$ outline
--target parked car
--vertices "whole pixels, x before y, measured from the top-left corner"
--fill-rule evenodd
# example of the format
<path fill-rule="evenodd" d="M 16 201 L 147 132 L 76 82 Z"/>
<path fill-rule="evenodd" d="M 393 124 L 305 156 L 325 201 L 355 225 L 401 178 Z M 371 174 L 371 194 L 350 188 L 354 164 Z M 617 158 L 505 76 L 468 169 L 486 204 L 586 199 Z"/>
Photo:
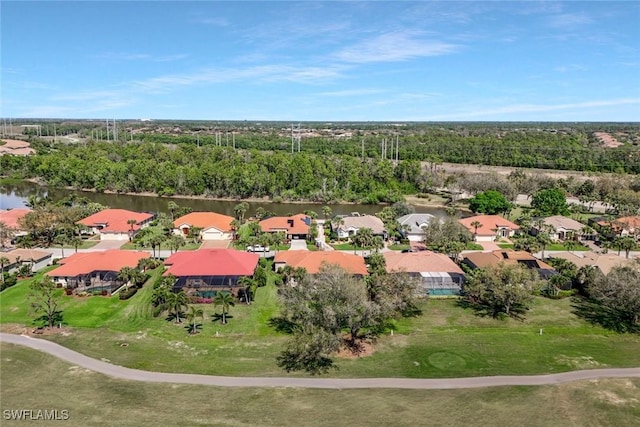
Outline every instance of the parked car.
<path fill-rule="evenodd" d="M 256 245 L 252 246 L 247 246 L 246 251 L 249 252 L 269 252 L 270 249 L 269 246 L 263 247 L 265 246 L 259 245 Z"/>

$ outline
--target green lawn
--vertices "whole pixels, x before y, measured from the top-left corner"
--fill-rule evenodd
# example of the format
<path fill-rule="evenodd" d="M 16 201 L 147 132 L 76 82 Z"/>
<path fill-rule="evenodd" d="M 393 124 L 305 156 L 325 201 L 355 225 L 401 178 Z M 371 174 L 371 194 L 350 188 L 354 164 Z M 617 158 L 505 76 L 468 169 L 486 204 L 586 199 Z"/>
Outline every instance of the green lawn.
<path fill-rule="evenodd" d="M 338 369 L 331 374 L 341 377 L 445 377 L 514 374 L 552 373 L 582 368 L 640 366 L 640 335 L 617 334 L 587 323 L 573 314 L 570 300 L 552 300 L 537 298 L 525 321 L 478 318 L 470 311 L 458 307 L 455 299 L 431 300 L 423 305 L 424 314 L 418 317 L 396 321 L 394 336 L 388 333 L 378 339 L 372 356 L 349 360 L 337 359 Z M 150 307 L 151 287 L 147 285 L 128 301 L 96 296 L 83 298 L 64 296 L 64 320 L 72 329 L 70 334 L 51 335 L 47 338 L 93 357 L 106 358 L 117 364 L 147 370 L 233 375 L 272 376 L 286 375 L 274 362 L 289 337 L 269 326 L 267 321 L 277 313 L 277 288 L 272 284 L 257 290 L 257 300 L 251 305 L 239 304 L 231 308 L 231 318 L 228 325 L 213 322 L 210 316 L 220 308 L 202 304 L 207 319 L 200 335 L 188 336 L 183 325 L 152 317 Z M 15 324 L 33 325 L 25 303 L 28 280 L 0 293 L 0 319 L 3 329 Z"/>
<path fill-rule="evenodd" d="M 566 251 L 568 250 L 566 246 L 562 243 L 554 243 L 549 245 L 544 249 L 547 251 Z M 588 251 L 591 249 L 586 246 L 579 244 L 575 245 L 577 246 L 571 248 L 571 251 Z"/>
<path fill-rule="evenodd" d="M 410 249 L 410 245 L 406 244 L 395 244 L 387 246 L 390 251 L 391 250 L 397 251 L 408 250 Z"/>
<path fill-rule="evenodd" d="M 512 243 L 497 243 L 497 246 L 501 248 L 502 249 L 512 249 L 514 248 L 514 244 Z"/>
<path fill-rule="evenodd" d="M 200 248 L 201 243 L 189 242 L 179 248 L 180 251 L 196 250 Z M 136 244 L 132 242 L 127 242 L 121 246 L 120 249 L 127 250 L 139 250 L 144 249 Z M 160 247 L 163 250 L 168 250 L 169 248 L 166 244 Z"/>
<path fill-rule="evenodd" d="M 0 347 L 2 358 L 0 373 L 4 392 L 0 410 L 30 409 L 69 410 L 69 419 L 58 423 L 68 426 L 94 426 L 111 425 L 128 426 L 197 425 L 323 426 L 327 425 L 408 426 L 428 425 L 507 426 L 522 423 L 532 427 L 579 426 L 635 426 L 640 416 L 640 407 L 637 403 L 640 379 L 614 379 L 535 387 L 499 387 L 483 389 L 449 390 L 321 390 L 286 388 L 226 388 L 170 384 L 144 383 L 114 379 L 73 366 L 40 352 L 4 343 Z M 26 421 L 8 421 L 3 419 L 3 426 L 28 425 Z"/>

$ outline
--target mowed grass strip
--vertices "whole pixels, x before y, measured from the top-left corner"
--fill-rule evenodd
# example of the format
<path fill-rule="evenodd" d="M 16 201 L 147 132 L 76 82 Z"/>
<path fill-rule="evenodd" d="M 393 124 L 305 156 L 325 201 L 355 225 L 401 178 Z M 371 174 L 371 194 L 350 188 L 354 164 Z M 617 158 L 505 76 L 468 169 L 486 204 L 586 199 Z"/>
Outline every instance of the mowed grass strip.
<path fill-rule="evenodd" d="M 509 426 L 520 424 L 534 427 L 565 426 L 636 426 L 640 417 L 640 379 L 614 379 L 535 387 L 503 387 L 457 390 L 320 390 L 285 388 L 229 388 L 168 384 L 144 383 L 114 379 L 66 363 L 40 352 L 8 344 L 0 344 L 1 359 L 0 372 L 4 392 L 0 410 L 29 409 L 67 410 L 70 418 L 62 423 L 66 426 L 79 426 L 236 425 L 280 426 L 287 425 L 312 426 L 341 425 L 393 426 L 448 425 L 483 426 Z M 3 421 L 3 426 L 24 425 L 24 421 Z"/>
<path fill-rule="evenodd" d="M 329 375 L 340 377 L 396 377 L 435 378 L 495 375 L 540 374 L 592 368 L 640 366 L 640 335 L 614 333 L 588 323 L 573 314 L 570 300 L 551 300 L 538 297 L 524 322 L 512 319 L 500 320 L 475 316 L 472 311 L 460 308 L 454 299 L 433 299 L 424 304 L 421 316 L 396 321 L 393 335 L 389 332 L 375 340 L 375 353 L 368 357 L 336 360 L 337 369 Z M 277 289 L 273 284 L 258 289 L 256 301 L 250 305 L 238 303 L 230 311 L 229 323 L 225 325 L 213 321 L 212 315 L 221 309 L 209 304 L 200 304 L 206 314 L 202 333 L 191 336 L 186 333 L 185 325 L 153 317 L 151 307 L 152 279 L 128 301 L 98 296 L 83 298 L 64 296 L 64 318 L 71 332 L 45 337 L 92 357 L 129 367 L 156 371 L 248 376 L 304 376 L 304 373 L 287 374 L 276 365 L 276 359 L 289 337 L 271 327 L 268 321 L 278 314 Z M 29 282 L 25 281 L 0 294 L 0 320 L 5 324 L 33 325 L 25 302 Z"/>

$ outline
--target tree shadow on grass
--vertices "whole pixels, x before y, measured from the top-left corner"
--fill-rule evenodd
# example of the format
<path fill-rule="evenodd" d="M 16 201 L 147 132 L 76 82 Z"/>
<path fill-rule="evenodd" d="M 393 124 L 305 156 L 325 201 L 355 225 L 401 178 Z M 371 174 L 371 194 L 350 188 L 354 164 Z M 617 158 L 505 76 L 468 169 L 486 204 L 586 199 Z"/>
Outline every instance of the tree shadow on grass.
<path fill-rule="evenodd" d="M 296 326 L 296 324 L 283 317 L 273 317 L 268 320 L 268 325 L 276 330 L 276 331 L 291 334 L 293 333 Z"/>
<path fill-rule="evenodd" d="M 509 317 L 518 320 L 523 321 L 528 308 L 521 304 L 514 304 L 510 309 L 509 313 L 504 312 L 501 307 L 474 301 L 464 298 L 460 298 L 457 302 L 458 306 L 464 309 L 469 309 L 473 310 L 475 315 L 479 317 L 491 317 L 495 319 L 503 320 Z"/>
<path fill-rule="evenodd" d="M 572 306 L 574 314 L 584 319 L 593 324 L 599 325 L 607 329 L 620 333 L 640 333 L 640 328 L 632 324 L 627 314 L 618 310 L 598 304 L 597 302 L 584 298 L 577 297 L 572 299 Z"/>

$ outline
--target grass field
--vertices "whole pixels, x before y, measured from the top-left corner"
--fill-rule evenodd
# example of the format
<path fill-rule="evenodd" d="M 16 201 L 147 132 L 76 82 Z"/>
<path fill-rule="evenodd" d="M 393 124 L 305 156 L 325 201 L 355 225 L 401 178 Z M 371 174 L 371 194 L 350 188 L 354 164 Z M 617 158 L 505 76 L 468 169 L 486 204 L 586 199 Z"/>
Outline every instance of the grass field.
<path fill-rule="evenodd" d="M 394 335 L 387 334 L 376 341 L 374 354 L 368 357 L 336 360 L 338 368 L 330 374 L 339 377 L 446 377 L 515 374 L 553 373 L 584 368 L 640 366 L 640 335 L 618 334 L 587 323 L 573 314 L 570 300 L 551 300 L 538 297 L 524 322 L 508 319 L 504 321 L 476 317 L 471 311 L 462 309 L 452 299 L 432 299 L 423 306 L 424 315 L 395 322 Z M 129 300 L 96 296 L 81 298 L 64 296 L 64 318 L 70 333 L 52 335 L 47 338 L 95 358 L 105 358 L 117 364 L 146 370 L 249 376 L 279 376 L 285 374 L 274 362 L 289 337 L 269 327 L 269 320 L 278 312 L 276 288 L 272 285 L 258 289 L 256 301 L 252 305 L 238 304 L 230 309 L 232 317 L 228 325 L 213 322 L 211 316 L 217 309 L 211 305 L 202 305 L 207 317 L 201 334 L 189 337 L 183 325 L 152 317 L 150 303 L 152 289 L 148 284 Z M 32 325 L 25 302 L 28 292 L 28 280 L 0 293 L 0 328 L 7 330 L 17 324 Z"/>
<path fill-rule="evenodd" d="M 316 390 L 285 388 L 224 388 L 201 386 L 141 383 L 114 379 L 67 364 L 43 353 L 3 343 L 0 347 L 2 362 L 0 372 L 4 392 L 0 406 L 1 411 L 16 409 L 69 410 L 69 419 L 58 423 L 67 426 L 99 426 L 106 425 L 133 426 L 178 425 L 279 426 L 288 425 L 311 426 L 339 425 L 368 426 L 447 426 L 511 426 L 520 424 L 530 426 L 633 426 L 640 422 L 640 379 L 622 379 L 579 382 L 561 385 L 534 387 L 504 387 L 462 390 Z M 25 421 L 2 421 L 2 426 L 27 425 Z"/>

